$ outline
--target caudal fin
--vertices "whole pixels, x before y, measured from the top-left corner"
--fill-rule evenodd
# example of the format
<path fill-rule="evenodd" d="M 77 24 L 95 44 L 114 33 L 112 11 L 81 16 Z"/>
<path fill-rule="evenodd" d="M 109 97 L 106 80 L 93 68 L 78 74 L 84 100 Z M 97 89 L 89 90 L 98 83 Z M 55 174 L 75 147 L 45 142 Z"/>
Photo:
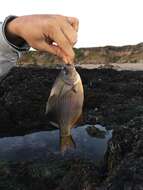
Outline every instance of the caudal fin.
<path fill-rule="evenodd" d="M 76 145 L 71 135 L 69 136 L 61 136 L 60 139 L 60 149 L 62 153 L 66 153 L 64 152 L 68 151 L 72 150 L 76 148 Z"/>

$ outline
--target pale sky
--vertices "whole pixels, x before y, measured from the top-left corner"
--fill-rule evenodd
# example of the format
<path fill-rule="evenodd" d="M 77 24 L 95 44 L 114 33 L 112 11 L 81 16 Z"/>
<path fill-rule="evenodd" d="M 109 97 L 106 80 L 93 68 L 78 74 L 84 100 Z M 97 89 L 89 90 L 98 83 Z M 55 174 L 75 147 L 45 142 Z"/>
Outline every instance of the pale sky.
<path fill-rule="evenodd" d="M 143 42 L 143 0 L 20 0 L 5 0 L 1 2 L 0 11 L 0 19 L 2 22 L 4 18 L 9 15 L 16 15 L 21 16 L 19 15 L 34 14 L 60 14 L 70 16 L 74 16 L 79 18 L 80 23 L 79 27 L 78 40 L 76 47 L 92 47 L 110 45 L 120 45 L 135 44 Z"/>

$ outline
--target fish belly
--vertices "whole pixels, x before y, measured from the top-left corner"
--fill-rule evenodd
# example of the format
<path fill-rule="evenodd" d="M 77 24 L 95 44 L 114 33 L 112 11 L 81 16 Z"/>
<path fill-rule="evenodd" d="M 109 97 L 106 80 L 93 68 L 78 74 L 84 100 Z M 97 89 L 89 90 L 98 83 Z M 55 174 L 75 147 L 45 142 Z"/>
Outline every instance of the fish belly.
<path fill-rule="evenodd" d="M 77 92 L 74 92 L 74 90 L 70 90 L 65 94 L 60 97 L 54 97 L 54 106 L 49 105 L 50 108 L 51 106 L 51 109 L 48 114 L 50 117 L 51 121 L 55 123 L 59 126 L 61 131 L 61 135 L 70 135 L 70 128 L 74 127 L 74 126 L 79 118 L 82 112 L 83 98 L 83 93 L 81 90 L 77 90 Z M 51 102 L 53 102 L 49 100 L 49 104 Z"/>

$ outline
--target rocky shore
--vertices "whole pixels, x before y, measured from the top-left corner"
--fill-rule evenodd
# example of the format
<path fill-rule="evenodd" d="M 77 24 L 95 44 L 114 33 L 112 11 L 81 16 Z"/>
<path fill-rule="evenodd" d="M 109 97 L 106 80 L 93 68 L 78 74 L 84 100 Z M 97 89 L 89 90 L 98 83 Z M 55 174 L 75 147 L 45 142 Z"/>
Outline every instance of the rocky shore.
<path fill-rule="evenodd" d="M 106 127 L 107 130 L 113 130 L 112 137 L 109 141 L 107 150 L 104 157 L 104 162 L 98 166 L 93 160 L 87 160 L 76 158 L 65 158 L 52 159 L 45 161 L 34 160 L 24 161 L 12 161 L 0 160 L 0 189 L 3 190 L 60 190 L 115 190 L 143 190 L 143 71 L 118 71 L 111 69 L 78 69 L 83 81 L 85 95 L 85 99 L 83 117 L 79 124 L 100 124 Z M 55 69 L 40 68 L 36 66 L 27 68 L 19 67 L 13 68 L 8 75 L 0 82 L 0 134 L 1 138 L 7 136 L 17 136 L 37 131 L 52 130 L 52 127 L 48 124 L 48 120 L 45 114 L 45 104 L 49 95 L 52 85 L 59 71 Z"/>
<path fill-rule="evenodd" d="M 75 48 L 75 63 L 84 66 L 85 64 L 89 65 L 104 64 L 116 63 L 119 64 L 130 63 L 128 64 L 135 63 L 143 63 L 143 43 L 140 43 L 136 45 L 116 46 L 94 47 L 86 48 Z M 53 66 L 60 63 L 61 61 L 58 57 L 44 52 L 40 52 L 34 51 L 36 52 L 29 51 L 31 52 L 27 53 L 23 56 L 21 58 L 18 62 L 22 65 L 24 64 L 29 65 L 29 64 L 40 65 L 47 67 L 48 66 L 53 68 Z"/>

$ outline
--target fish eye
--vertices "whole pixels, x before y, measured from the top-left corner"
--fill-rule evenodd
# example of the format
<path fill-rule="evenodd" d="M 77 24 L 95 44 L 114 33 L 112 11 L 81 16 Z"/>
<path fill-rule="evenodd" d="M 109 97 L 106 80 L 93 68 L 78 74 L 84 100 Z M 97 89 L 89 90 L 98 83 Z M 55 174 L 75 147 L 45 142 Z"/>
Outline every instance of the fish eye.
<path fill-rule="evenodd" d="M 63 70 L 64 75 L 67 75 L 69 73 L 65 70 Z"/>
<path fill-rule="evenodd" d="M 65 75 L 68 75 L 68 70 L 64 69 L 63 71 Z"/>

